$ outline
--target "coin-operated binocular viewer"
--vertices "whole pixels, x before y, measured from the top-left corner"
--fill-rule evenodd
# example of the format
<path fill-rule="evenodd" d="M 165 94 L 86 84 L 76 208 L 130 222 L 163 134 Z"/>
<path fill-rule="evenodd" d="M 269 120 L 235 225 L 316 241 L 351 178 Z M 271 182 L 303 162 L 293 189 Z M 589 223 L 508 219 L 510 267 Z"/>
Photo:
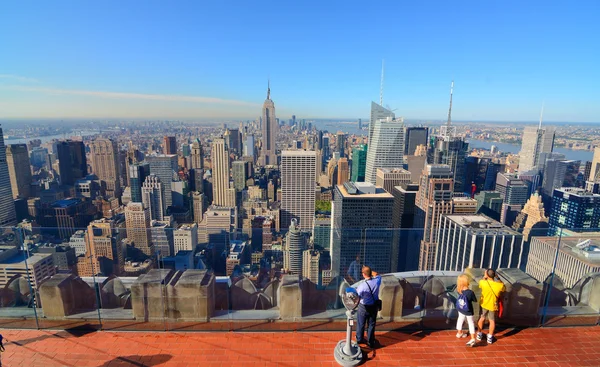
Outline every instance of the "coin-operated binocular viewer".
<path fill-rule="evenodd" d="M 362 356 L 362 351 L 358 344 L 352 340 L 352 329 L 354 325 L 354 315 L 359 304 L 360 298 L 355 288 L 349 287 L 341 294 L 342 302 L 346 308 L 347 324 L 345 340 L 341 340 L 336 346 L 334 352 L 334 356 L 337 362 L 343 366 L 356 366 L 361 363 L 363 355 Z"/>

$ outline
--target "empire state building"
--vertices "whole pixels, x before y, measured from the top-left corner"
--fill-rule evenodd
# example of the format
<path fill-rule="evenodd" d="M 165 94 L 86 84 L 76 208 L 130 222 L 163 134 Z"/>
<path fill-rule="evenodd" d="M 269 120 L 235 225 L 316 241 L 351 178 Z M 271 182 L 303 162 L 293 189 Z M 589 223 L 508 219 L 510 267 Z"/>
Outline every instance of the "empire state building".
<path fill-rule="evenodd" d="M 266 99 L 263 105 L 262 114 L 262 144 L 259 162 L 264 166 L 269 165 L 277 165 L 276 145 L 277 131 L 278 128 L 276 119 L 274 102 L 270 98 L 270 85 L 269 85 Z"/>

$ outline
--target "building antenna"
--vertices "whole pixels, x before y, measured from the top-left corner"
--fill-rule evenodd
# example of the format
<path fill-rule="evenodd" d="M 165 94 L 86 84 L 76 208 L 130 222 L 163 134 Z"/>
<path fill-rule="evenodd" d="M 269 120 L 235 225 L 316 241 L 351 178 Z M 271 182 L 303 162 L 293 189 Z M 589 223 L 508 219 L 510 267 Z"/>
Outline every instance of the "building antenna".
<path fill-rule="evenodd" d="M 450 97 L 450 101 L 448 115 L 447 126 L 450 127 L 451 125 L 451 115 L 452 105 L 453 89 L 454 81 L 452 80 L 451 86 Z"/>
<path fill-rule="evenodd" d="M 384 59 L 382 59 L 382 69 L 381 74 L 380 91 L 380 106 L 383 106 L 383 94 L 384 76 Z"/>
<path fill-rule="evenodd" d="M 268 86 L 267 99 L 270 99 L 270 78 L 268 78 Z"/>
<path fill-rule="evenodd" d="M 543 114 L 544 110 L 544 105 L 545 101 L 543 101 L 541 110 L 540 117 L 539 125 L 538 129 L 541 129 L 542 127 Z"/>

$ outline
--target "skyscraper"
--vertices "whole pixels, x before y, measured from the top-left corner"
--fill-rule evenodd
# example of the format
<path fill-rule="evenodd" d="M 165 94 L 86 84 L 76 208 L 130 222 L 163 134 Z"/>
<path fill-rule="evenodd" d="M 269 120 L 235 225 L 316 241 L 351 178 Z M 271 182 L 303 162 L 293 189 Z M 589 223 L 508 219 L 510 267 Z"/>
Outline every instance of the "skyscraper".
<path fill-rule="evenodd" d="M 562 187 L 573 187 L 577 186 L 577 179 L 579 172 L 581 161 L 568 160 L 562 159 L 549 159 L 545 161 L 542 189 L 542 198 L 546 206 L 551 205 L 551 201 L 554 189 Z"/>
<path fill-rule="evenodd" d="M 165 191 L 164 186 L 160 180 L 159 177 L 154 174 L 150 174 L 145 180 L 141 188 L 142 196 L 142 202 L 145 208 L 149 210 L 151 219 L 162 221 L 166 212 L 164 196 Z"/>
<path fill-rule="evenodd" d="M 315 189 L 316 151 L 283 151 L 281 163 L 281 188 L 282 192 L 281 207 L 281 228 L 286 229 L 290 226 L 292 219 L 297 219 L 299 227 L 304 231 L 310 231 L 313 226 L 313 221 L 315 210 Z"/>
<path fill-rule="evenodd" d="M 554 189 L 549 219 L 549 230 L 548 235 L 555 235 L 559 233 L 560 229 L 572 229 L 583 232 L 597 231 L 600 226 L 600 195 L 587 192 L 583 189 L 579 188 L 565 188 Z"/>
<path fill-rule="evenodd" d="M 163 153 L 166 154 L 177 154 L 177 148 L 176 137 L 174 136 L 164 136 L 163 141 Z"/>
<path fill-rule="evenodd" d="M 364 144 L 352 149 L 352 157 L 351 182 L 365 182 L 365 176 L 367 153 L 367 145 Z"/>
<path fill-rule="evenodd" d="M 203 150 L 201 141 L 199 139 L 195 139 L 192 144 L 191 147 L 191 168 L 194 169 L 202 169 L 204 168 L 203 157 Z"/>
<path fill-rule="evenodd" d="M 172 193 L 171 182 L 177 178 L 178 165 L 177 160 L 177 155 L 172 154 L 168 155 L 162 154 L 155 154 L 153 155 L 146 156 L 145 160 L 149 163 L 151 173 L 155 174 L 163 185 L 164 189 L 164 194 L 165 208 L 168 209 L 172 204 Z M 165 215 L 167 214 L 165 210 Z"/>
<path fill-rule="evenodd" d="M 119 153 L 117 143 L 116 141 L 108 139 L 95 139 L 90 146 L 92 169 L 94 174 L 106 184 L 106 195 L 109 197 L 119 198 L 121 193 L 119 171 Z"/>
<path fill-rule="evenodd" d="M 334 274 L 344 276 L 348 275 L 353 283 L 360 280 L 355 267 L 350 265 L 359 257 L 359 264 L 365 264 L 370 266 L 378 272 L 387 273 L 391 271 L 392 257 L 393 233 L 392 226 L 393 196 L 381 188 L 368 183 L 354 183 L 348 182 L 343 185 L 336 185 L 332 210 L 332 236 L 330 252 L 332 261 L 331 269 Z"/>
<path fill-rule="evenodd" d="M 594 150 L 594 153 L 592 161 L 589 165 L 589 174 L 587 174 L 587 176 L 586 180 L 593 183 L 595 182 L 599 182 L 600 180 L 600 147 L 596 147 Z M 587 163 L 586 165 L 586 172 L 587 170 Z"/>
<path fill-rule="evenodd" d="M 242 154 L 242 148 L 241 144 L 242 138 L 239 129 L 228 129 L 228 136 L 226 140 L 226 143 L 228 147 L 228 151 L 231 153 L 235 153 L 238 156 Z"/>
<path fill-rule="evenodd" d="M 341 159 L 342 158 L 346 156 L 345 149 L 346 147 L 347 135 L 342 132 L 338 132 L 336 136 L 336 144 L 337 150 L 340 154 Z"/>
<path fill-rule="evenodd" d="M 125 215 L 127 235 L 128 239 L 133 242 L 133 246 L 147 256 L 154 256 L 154 250 L 150 238 L 150 214 L 149 209 L 144 207 L 143 203 L 136 203 L 130 202 L 125 208 Z"/>
<path fill-rule="evenodd" d="M 203 215 L 206 209 L 205 204 L 205 195 L 197 191 L 192 193 L 193 207 L 193 216 L 194 222 L 199 223 L 203 220 Z"/>
<path fill-rule="evenodd" d="M 296 219 L 292 219 L 291 224 L 285 238 L 284 261 L 284 268 L 290 273 L 296 275 L 301 275 L 303 271 L 303 253 L 306 249 L 306 239 L 304 234 L 297 225 Z"/>
<path fill-rule="evenodd" d="M 138 163 L 133 163 L 129 165 L 129 177 L 131 197 L 131 201 L 141 203 L 142 201 L 142 186 L 147 177 L 150 173 L 150 168 L 149 164 L 145 163 L 142 164 Z"/>
<path fill-rule="evenodd" d="M 468 148 L 468 143 L 466 143 L 462 137 L 456 135 L 456 127 L 451 125 L 451 116 L 453 89 L 453 83 L 452 81 L 448 117 L 446 125 L 441 127 L 439 136 L 434 139 L 430 148 L 428 162 L 435 164 L 444 164 L 449 166 L 453 173 L 454 188 L 454 192 L 461 193 L 467 191 L 470 186 L 470 181 L 466 186 L 464 181 L 465 177 L 465 159 Z"/>
<path fill-rule="evenodd" d="M 541 170 L 543 167 L 543 162 L 540 162 L 540 157 L 542 153 L 551 153 L 553 150 L 555 135 L 555 128 L 551 127 L 542 128 L 542 120 L 540 117 L 540 122 L 538 127 L 525 127 L 523 135 L 521 151 L 519 153 L 519 171 L 523 172 L 531 170 Z"/>
<path fill-rule="evenodd" d="M 17 223 L 15 207 L 12 192 L 11 184 L 7 162 L 6 152 L 3 133 L 0 127 L 0 232 L 2 232 L 2 227 L 7 227 Z"/>
<path fill-rule="evenodd" d="M 260 163 L 263 165 L 277 165 L 276 144 L 278 126 L 276 120 L 274 103 L 270 98 L 270 85 L 269 85 L 266 99 L 263 105 L 262 114 L 262 144 L 260 158 Z"/>
<path fill-rule="evenodd" d="M 373 122 L 370 127 L 371 134 L 369 140 L 365 174 L 365 181 L 374 184 L 376 183 L 376 174 L 377 168 L 393 168 L 402 167 L 403 163 L 404 149 L 404 126 L 403 119 L 395 120 L 388 118 L 388 120 L 381 120 Z"/>
<path fill-rule="evenodd" d="M 405 187 L 399 186 L 394 187 L 393 193 L 394 199 L 393 218 L 394 237 L 392 258 L 392 272 L 398 271 L 402 272 L 407 271 L 414 271 L 418 269 L 418 262 L 420 250 L 420 229 L 415 229 L 414 225 L 416 209 L 415 202 L 418 191 L 418 185 L 410 184 Z"/>
<path fill-rule="evenodd" d="M 373 133 L 374 122 L 382 120 L 386 120 L 389 118 L 393 120 L 395 119 L 395 113 L 374 102 L 371 102 L 371 107 L 370 116 L 368 141 L 371 145 Z"/>
<path fill-rule="evenodd" d="M 516 176 L 508 173 L 498 173 L 496 181 L 496 191 L 501 193 L 504 204 L 513 205 L 524 205 L 529 197 L 529 190 L 528 185 Z"/>
<path fill-rule="evenodd" d="M 341 185 L 346 182 L 349 181 L 350 177 L 349 167 L 348 160 L 347 158 L 340 158 L 337 163 L 338 164 L 337 181 L 337 185 Z"/>
<path fill-rule="evenodd" d="M 244 161 L 234 161 L 232 164 L 232 175 L 234 184 L 234 188 L 235 188 L 237 192 L 241 192 L 246 186 L 246 181 L 247 177 L 246 175 L 248 162 Z"/>
<path fill-rule="evenodd" d="M 255 159 L 255 146 L 254 135 L 250 134 L 246 136 L 246 140 L 243 146 L 243 156 L 252 157 L 253 163 Z"/>
<path fill-rule="evenodd" d="M 27 147 L 25 144 L 11 144 L 6 147 L 6 160 L 8 167 L 13 196 L 16 200 L 17 197 L 26 198 L 30 197 L 30 191 L 32 179 L 30 163 Z"/>
<path fill-rule="evenodd" d="M 66 141 L 62 141 L 56 144 L 57 157 L 59 161 L 59 173 L 61 184 L 73 186 L 77 180 L 86 176 L 87 176 L 87 164 L 85 152 L 85 147 L 82 141 L 76 141 L 68 140 Z"/>
<path fill-rule="evenodd" d="M 440 271 L 462 271 L 466 268 L 524 268 L 526 252 L 522 234 L 515 231 L 483 215 L 441 215 L 438 238 L 439 244 L 434 269 Z"/>
<path fill-rule="evenodd" d="M 191 145 L 190 164 L 191 169 L 190 173 L 193 184 L 193 189 L 199 192 L 203 192 L 204 163 L 204 158 L 202 144 L 199 139 L 195 139 Z"/>
<path fill-rule="evenodd" d="M 124 250 L 122 246 L 121 236 L 114 220 L 103 219 L 92 221 L 87 227 L 86 238 L 88 252 L 87 256 L 92 258 L 92 263 L 99 266 L 89 274 L 77 274 L 80 276 L 90 276 L 100 274 L 107 276 L 114 274 L 119 275 L 123 274 L 124 260 Z"/>
<path fill-rule="evenodd" d="M 213 170 L 212 169 L 213 185 L 213 205 L 232 207 L 235 206 L 235 202 L 231 203 L 227 191 L 229 188 L 230 177 L 229 164 L 229 153 L 226 146 L 224 138 L 217 138 L 212 143 L 212 149 L 211 158 Z"/>
<path fill-rule="evenodd" d="M 322 156 L 323 166 L 325 166 L 328 161 L 330 157 L 330 149 L 329 138 L 328 136 L 324 136 L 322 140 Z"/>
<path fill-rule="evenodd" d="M 437 245 L 437 230 L 440 218 L 442 214 L 452 214 L 453 182 L 453 175 L 452 171 L 448 165 L 427 165 L 422 174 L 416 201 L 415 228 L 423 228 L 423 238 L 421 241 L 421 249 L 419 257 L 419 270 L 433 270 Z"/>
<path fill-rule="evenodd" d="M 406 133 L 405 150 L 404 155 L 414 155 L 418 145 L 423 145 L 427 146 L 428 134 L 428 127 L 406 127 Z"/>

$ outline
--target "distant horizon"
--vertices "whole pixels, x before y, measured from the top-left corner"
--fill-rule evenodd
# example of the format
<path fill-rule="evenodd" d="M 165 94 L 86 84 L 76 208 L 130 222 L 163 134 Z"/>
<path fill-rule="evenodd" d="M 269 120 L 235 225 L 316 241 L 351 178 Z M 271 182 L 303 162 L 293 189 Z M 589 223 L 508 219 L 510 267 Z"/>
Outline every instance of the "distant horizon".
<path fill-rule="evenodd" d="M 218 123 L 256 121 L 257 117 L 183 117 L 176 118 L 168 117 L 71 117 L 58 118 L 38 117 L 26 117 L 6 118 L 0 117 L 0 124 L 20 121 L 35 122 L 41 123 L 61 121 L 85 123 L 86 122 L 150 122 L 154 121 L 158 122 L 173 121 L 204 123 Z M 461 124 L 479 123 L 502 124 L 500 123 L 538 125 L 540 120 L 488 120 L 484 119 L 466 120 L 456 120 L 452 119 L 452 124 L 463 125 Z M 362 119 L 362 123 L 367 125 L 371 122 L 368 118 L 346 118 L 342 117 L 338 118 L 326 117 L 304 117 L 296 115 L 298 120 L 316 121 L 323 122 L 327 121 L 345 123 L 352 123 L 358 125 L 358 119 Z M 548 121 L 544 120 L 541 126 L 556 125 L 592 125 L 596 124 L 600 125 L 600 121 L 596 122 L 576 121 Z M 404 122 L 409 124 L 413 123 L 434 124 L 444 125 L 447 121 L 442 119 L 410 118 L 399 116 L 404 118 Z M 286 125 L 291 118 L 280 119 L 280 123 Z"/>

